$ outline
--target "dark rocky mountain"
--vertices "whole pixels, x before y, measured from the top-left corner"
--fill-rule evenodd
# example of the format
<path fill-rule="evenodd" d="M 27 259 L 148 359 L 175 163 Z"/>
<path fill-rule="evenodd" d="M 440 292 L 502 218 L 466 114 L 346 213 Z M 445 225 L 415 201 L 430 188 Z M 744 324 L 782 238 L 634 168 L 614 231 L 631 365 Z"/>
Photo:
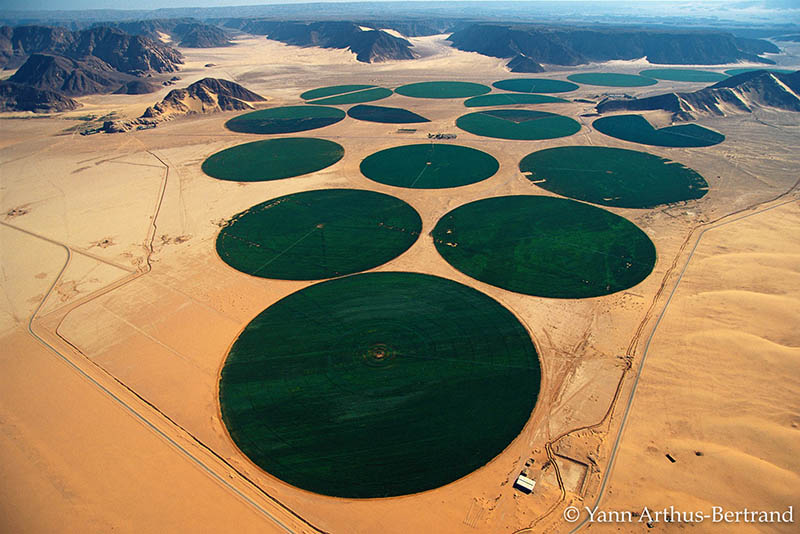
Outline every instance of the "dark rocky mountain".
<path fill-rule="evenodd" d="M 240 30 L 257 35 L 264 35 L 269 39 L 299 46 L 315 46 L 326 48 L 348 49 L 354 53 L 358 61 L 369 63 L 388 60 L 411 59 L 415 57 L 411 49 L 413 45 L 408 41 L 381 30 L 370 29 L 366 30 L 354 22 L 316 22 L 312 23 L 294 22 L 280 22 L 268 20 L 252 20 L 243 22 Z"/>
<path fill-rule="evenodd" d="M 167 120 L 176 116 L 198 113 L 209 113 L 221 111 L 241 110 L 254 109 L 250 102 L 262 102 L 266 99 L 236 83 L 224 79 L 204 78 L 182 89 L 171 90 L 162 101 L 148 108 L 140 119 Z"/>
<path fill-rule="evenodd" d="M 120 21 L 97 23 L 92 27 L 100 27 L 104 26 L 117 28 L 129 34 L 144 36 L 159 42 L 164 34 L 180 46 L 194 48 L 205 48 L 232 45 L 227 35 L 222 29 L 216 26 L 203 23 L 191 18 L 178 18 L 176 19 L 151 19 L 132 21 Z"/>
<path fill-rule="evenodd" d="M 584 28 L 529 26 L 513 26 L 490 24 L 472 24 L 451 34 L 449 38 L 455 48 L 476 52 L 492 57 L 511 58 L 521 54 L 538 63 L 561 65 L 574 65 L 611 60 L 630 60 L 645 57 L 652 63 L 663 64 L 720 64 L 746 60 L 770 64 L 775 63 L 758 55 L 767 52 L 780 52 L 776 45 L 760 39 L 740 38 L 728 33 L 709 31 L 622 29 L 599 30 Z"/>
<path fill-rule="evenodd" d="M 39 113 L 69 111 L 77 108 L 81 105 L 75 100 L 55 91 L 38 89 L 37 88 L 8 81 L 1 81 L 0 86 L 0 111 L 31 111 Z"/>
<path fill-rule="evenodd" d="M 16 28 L 4 27 L 0 28 L 0 67 L 14 68 L 23 64 L 29 55 L 36 53 L 52 54 L 77 59 L 93 56 L 100 59 L 118 71 L 134 74 L 149 72 L 175 72 L 183 61 L 182 56 L 177 50 L 147 37 L 130 35 L 117 28 L 99 27 L 73 32 L 60 28 L 51 28 L 39 26 L 21 26 Z"/>
<path fill-rule="evenodd" d="M 72 59 L 67 57 L 36 53 L 31 55 L 28 59 L 8 81 L 16 83 L 26 85 L 42 90 L 56 91 L 68 96 L 78 96 L 90 94 L 113 92 L 131 80 L 132 76 L 121 73 L 100 59 L 93 56 L 88 56 L 81 60 Z"/>
<path fill-rule="evenodd" d="M 158 91 L 160 87 L 153 83 L 140 79 L 135 79 L 130 81 L 119 87 L 113 94 L 128 94 L 130 95 L 147 94 Z"/>
<path fill-rule="evenodd" d="M 672 113 L 674 120 L 691 120 L 701 116 L 721 116 L 740 113 L 751 113 L 754 109 L 765 107 L 800 112 L 800 71 L 788 74 L 773 73 L 763 70 L 758 70 L 737 75 L 700 90 L 690 93 L 669 93 L 646 98 L 632 99 L 613 99 L 600 102 L 596 107 L 598 113 L 626 110 L 634 111 L 649 110 L 663 110 Z"/>
<path fill-rule="evenodd" d="M 516 54 L 506 65 L 511 72 L 522 73 L 535 73 L 544 72 L 545 69 L 538 63 L 529 57 L 522 54 Z"/>

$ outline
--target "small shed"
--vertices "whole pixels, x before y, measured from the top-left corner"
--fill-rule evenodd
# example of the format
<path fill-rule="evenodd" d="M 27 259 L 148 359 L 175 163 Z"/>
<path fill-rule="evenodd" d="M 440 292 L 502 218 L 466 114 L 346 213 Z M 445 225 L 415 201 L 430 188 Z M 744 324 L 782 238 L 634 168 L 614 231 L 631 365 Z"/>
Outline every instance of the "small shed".
<path fill-rule="evenodd" d="M 515 482 L 514 485 L 515 488 L 529 495 L 533 490 L 535 486 L 535 481 L 527 477 L 524 473 L 520 473 Z"/>

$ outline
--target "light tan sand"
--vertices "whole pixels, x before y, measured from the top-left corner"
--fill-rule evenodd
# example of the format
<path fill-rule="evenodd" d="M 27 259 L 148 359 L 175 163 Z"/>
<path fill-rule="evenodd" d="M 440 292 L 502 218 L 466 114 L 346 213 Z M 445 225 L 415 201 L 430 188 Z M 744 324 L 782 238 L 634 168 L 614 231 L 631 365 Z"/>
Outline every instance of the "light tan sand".
<path fill-rule="evenodd" d="M 171 88 L 157 94 L 138 96 L 107 95 L 82 98 L 86 108 L 49 119 L 0 121 L 1 225 L 4 270 L 0 378 L 12 388 L 0 398 L 2 429 L 25 428 L 3 442 L 2 456 L 18 459 L 5 466 L 3 514 L 20 531 L 46 531 L 66 515 L 65 530 L 139 532 L 229 531 L 228 525 L 277 531 L 274 523 L 204 472 L 184 454 L 69 368 L 25 332 L 30 313 L 47 297 L 34 325 L 36 332 L 172 440 L 184 445 L 203 465 L 299 533 L 304 523 L 259 492 L 264 491 L 320 529 L 336 533 L 512 532 L 540 520 L 536 529 L 564 532 L 559 519 L 562 491 L 545 447 L 550 440 L 581 427 L 593 427 L 558 440 L 551 453 L 561 472 L 567 501 L 594 497 L 618 420 L 603 421 L 624 370 L 641 354 L 626 359 L 626 350 L 686 238 L 696 225 L 773 197 L 793 186 L 800 166 L 800 122 L 795 115 L 779 114 L 702 121 L 729 136 L 725 143 L 706 149 L 644 148 L 593 132 L 590 117 L 581 117 L 583 131 L 569 138 L 535 142 L 491 140 L 456 130 L 454 119 L 468 111 L 460 101 L 434 101 L 393 95 L 377 104 L 409 108 L 433 120 L 413 134 L 397 134 L 397 126 L 346 120 L 323 129 L 295 134 L 333 139 L 347 148 L 343 160 L 319 173 L 275 182 L 241 184 L 210 179 L 199 168 L 204 159 L 220 149 L 263 137 L 231 133 L 222 126 L 232 113 L 178 119 L 152 130 L 86 137 L 54 134 L 73 124 L 78 114 L 116 112 L 135 118 Z M 443 275 L 484 291 L 512 310 L 529 329 L 540 353 L 544 377 L 537 408 L 519 438 L 487 466 L 450 485 L 418 495 L 382 500 L 357 501 L 322 497 L 286 485 L 253 466 L 230 441 L 219 417 L 216 390 L 219 370 L 237 333 L 263 308 L 310 283 L 256 279 L 233 270 L 217 257 L 213 244 L 221 222 L 258 202 L 289 193 L 328 187 L 364 188 L 392 194 L 410 203 L 423 216 L 423 235 L 407 253 L 375 270 L 407 270 Z M 660 257 L 653 274 L 638 286 L 613 295 L 576 301 L 530 297 L 495 288 L 463 276 L 440 258 L 428 233 L 445 212 L 475 199 L 508 194 L 546 194 L 518 173 L 518 161 L 533 150 L 572 144 L 616 146 L 645 150 L 691 165 L 708 179 L 712 189 L 703 200 L 656 210 L 611 210 L 635 221 L 654 240 Z M 345 51 L 294 48 L 260 38 L 243 39 L 236 47 L 189 51 L 180 86 L 209 75 L 233 79 L 269 98 L 269 105 L 299 104 L 302 90 L 343 83 L 372 83 L 392 88 L 413 81 L 457 79 L 487 83 L 509 77 L 500 60 L 445 48 L 441 36 L 416 40 L 431 53 L 418 61 L 364 65 Z M 386 147 L 428 141 L 427 132 L 458 132 L 457 143 L 487 151 L 500 161 L 500 172 L 484 182 L 444 191 L 414 191 L 375 183 L 361 176 L 357 166 L 365 156 Z M 514 479 L 532 458 L 528 473 L 539 482 L 533 495 L 527 497 L 510 488 Z M 570 103 L 536 107 L 576 117 L 592 110 L 592 104 Z M 70 491 L 65 497 L 45 488 L 53 471 Z M 64 264 L 67 246 L 71 259 L 52 293 L 46 294 Z M 594 97 L 602 93 L 596 88 L 583 88 L 568 97 Z M 773 315 L 772 322 L 779 331 L 792 317 Z M 31 460 L 36 454 L 60 460 L 50 464 Z M 12 217 L 1 215 L 19 207 L 28 212 Z M 746 320 L 752 310 L 743 308 L 735 317 Z M 73 425 L 81 435 L 69 436 Z"/>

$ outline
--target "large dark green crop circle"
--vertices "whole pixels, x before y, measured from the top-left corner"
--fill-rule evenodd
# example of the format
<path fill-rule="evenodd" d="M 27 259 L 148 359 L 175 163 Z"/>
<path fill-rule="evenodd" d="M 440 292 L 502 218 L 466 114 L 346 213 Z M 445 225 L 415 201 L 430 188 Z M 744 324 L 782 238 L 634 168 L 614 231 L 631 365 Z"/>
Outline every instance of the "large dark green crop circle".
<path fill-rule="evenodd" d="M 395 147 L 374 153 L 363 160 L 360 166 L 361 172 L 370 179 L 382 183 L 400 187 L 429 189 L 455 187 L 474 183 L 488 178 L 497 172 L 499 164 L 495 158 L 481 151 L 472 148 L 456 145 L 428 143 Z"/>
<path fill-rule="evenodd" d="M 462 129 L 476 135 L 497 138 L 519 140 L 539 140 L 565 137 L 577 133 L 581 127 L 579 123 L 571 118 L 553 113 L 520 109 L 498 109 L 469 113 L 458 118 L 455 125 Z"/>
<path fill-rule="evenodd" d="M 632 287 L 646 278 L 654 267 L 656 256 L 654 245 L 643 231 L 629 221 L 608 211 L 571 200 L 541 196 L 507 196 L 481 200 L 464 205 L 446 214 L 438 223 L 432 233 L 436 248 L 445 260 L 458 270 L 476 279 L 514 292 L 552 298 L 581 298 L 605 295 Z"/>
<path fill-rule="evenodd" d="M 339 109 L 324 106 L 308 105 L 271 108 L 247 113 L 233 118 L 226 122 L 225 126 L 230 130 L 243 133 L 267 134 L 290 133 L 304 131 L 324 127 L 340 121 L 346 117 L 345 112 Z"/>
<path fill-rule="evenodd" d="M 321 170 L 339 161 L 345 153 L 342 146 L 332 141 L 310 138 L 281 138 L 251 142 L 235 146 L 213 154 L 202 165 L 202 170 L 208 175 L 219 179 L 245 182 L 274 180 L 297 176 Z"/>
<path fill-rule="evenodd" d="M 708 185 L 704 178 L 695 171 L 676 162 L 647 153 L 609 147 L 570 146 L 547 149 L 529 154 L 520 163 L 520 170 L 539 187 L 564 196 L 607 206 L 631 208 L 651 208 L 659 205 L 700 198 L 707 193 Z"/>
<path fill-rule="evenodd" d="M 540 386 L 540 370 L 537 353 L 527 331 L 509 311 L 485 294 L 456 282 L 429 275 L 398 272 L 380 272 L 350 276 L 310 286 L 270 306 L 248 324 L 233 345 L 222 370 L 219 391 L 222 416 L 229 433 L 242 452 L 265 471 L 294 486 L 322 494 L 352 498 L 390 497 L 433 489 L 463 477 L 493 459 L 517 437 L 532 413 Z"/>
<path fill-rule="evenodd" d="M 215 243 L 220 258 L 239 271 L 259 277 L 295 280 L 315 280 L 349 274 L 373 268 L 393 259 L 409 248 L 418 238 L 422 225 L 420 217 L 413 208 L 401 200 L 388 195 L 364 190 L 332 189 L 303 192 L 277 198 L 254 206 L 234 216 L 220 232 Z"/>

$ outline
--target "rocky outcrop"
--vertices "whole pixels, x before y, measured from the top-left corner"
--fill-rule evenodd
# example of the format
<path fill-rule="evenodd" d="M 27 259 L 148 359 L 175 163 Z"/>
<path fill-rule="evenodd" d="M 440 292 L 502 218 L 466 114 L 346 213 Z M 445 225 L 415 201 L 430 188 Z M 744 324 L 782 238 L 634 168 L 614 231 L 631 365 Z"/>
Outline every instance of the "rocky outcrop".
<path fill-rule="evenodd" d="M 544 72 L 545 69 L 531 58 L 521 54 L 518 54 L 511 59 L 506 65 L 511 72 L 522 73 L 537 73 Z"/>
<path fill-rule="evenodd" d="M 770 108 L 788 111 L 800 112 L 800 71 L 789 74 L 781 74 L 760 70 L 737 75 L 700 90 L 690 93 L 668 93 L 647 98 L 633 99 L 611 99 L 599 103 L 596 108 L 599 113 L 618 111 L 664 110 L 673 113 L 673 120 L 692 120 L 702 116 L 723 116 L 742 113 L 749 113 L 758 108 Z"/>
<path fill-rule="evenodd" d="M 78 96 L 91 94 L 112 92 L 128 81 L 132 76 L 122 74 L 103 61 L 93 56 L 89 56 L 83 60 L 75 60 L 67 57 L 36 53 L 31 55 L 28 59 L 8 81 L 23 85 L 27 85 L 42 90 L 56 91 L 68 96 Z"/>
<path fill-rule="evenodd" d="M 777 47 L 767 41 L 756 39 L 738 38 L 728 33 L 712 31 L 617 29 L 599 30 L 584 28 L 550 27 L 544 26 L 514 26 L 491 24 L 472 24 L 451 34 L 449 38 L 455 48 L 501 58 L 511 58 L 521 54 L 538 63 L 561 65 L 575 65 L 612 60 L 630 60 L 644 58 L 654 64 L 721 64 L 745 60 L 773 64 L 770 60 L 758 56 L 766 52 L 780 52 Z"/>
<path fill-rule="evenodd" d="M 227 80 L 211 78 L 206 78 L 194 83 L 183 89 L 172 90 L 162 101 L 148 108 L 141 118 L 160 121 L 183 115 L 198 113 L 210 113 L 224 111 L 254 109 L 250 102 L 262 102 L 266 99 L 236 83 Z"/>
<path fill-rule="evenodd" d="M 37 88 L 8 81 L 2 81 L 0 85 L 0 111 L 30 111 L 40 113 L 59 112 L 77 109 L 81 105 L 76 101 L 56 91 L 37 89 Z"/>
<path fill-rule="evenodd" d="M 124 84 L 117 89 L 113 94 L 125 94 L 132 95 L 147 94 L 158 91 L 160 87 L 153 83 L 140 79 L 135 79 Z"/>

